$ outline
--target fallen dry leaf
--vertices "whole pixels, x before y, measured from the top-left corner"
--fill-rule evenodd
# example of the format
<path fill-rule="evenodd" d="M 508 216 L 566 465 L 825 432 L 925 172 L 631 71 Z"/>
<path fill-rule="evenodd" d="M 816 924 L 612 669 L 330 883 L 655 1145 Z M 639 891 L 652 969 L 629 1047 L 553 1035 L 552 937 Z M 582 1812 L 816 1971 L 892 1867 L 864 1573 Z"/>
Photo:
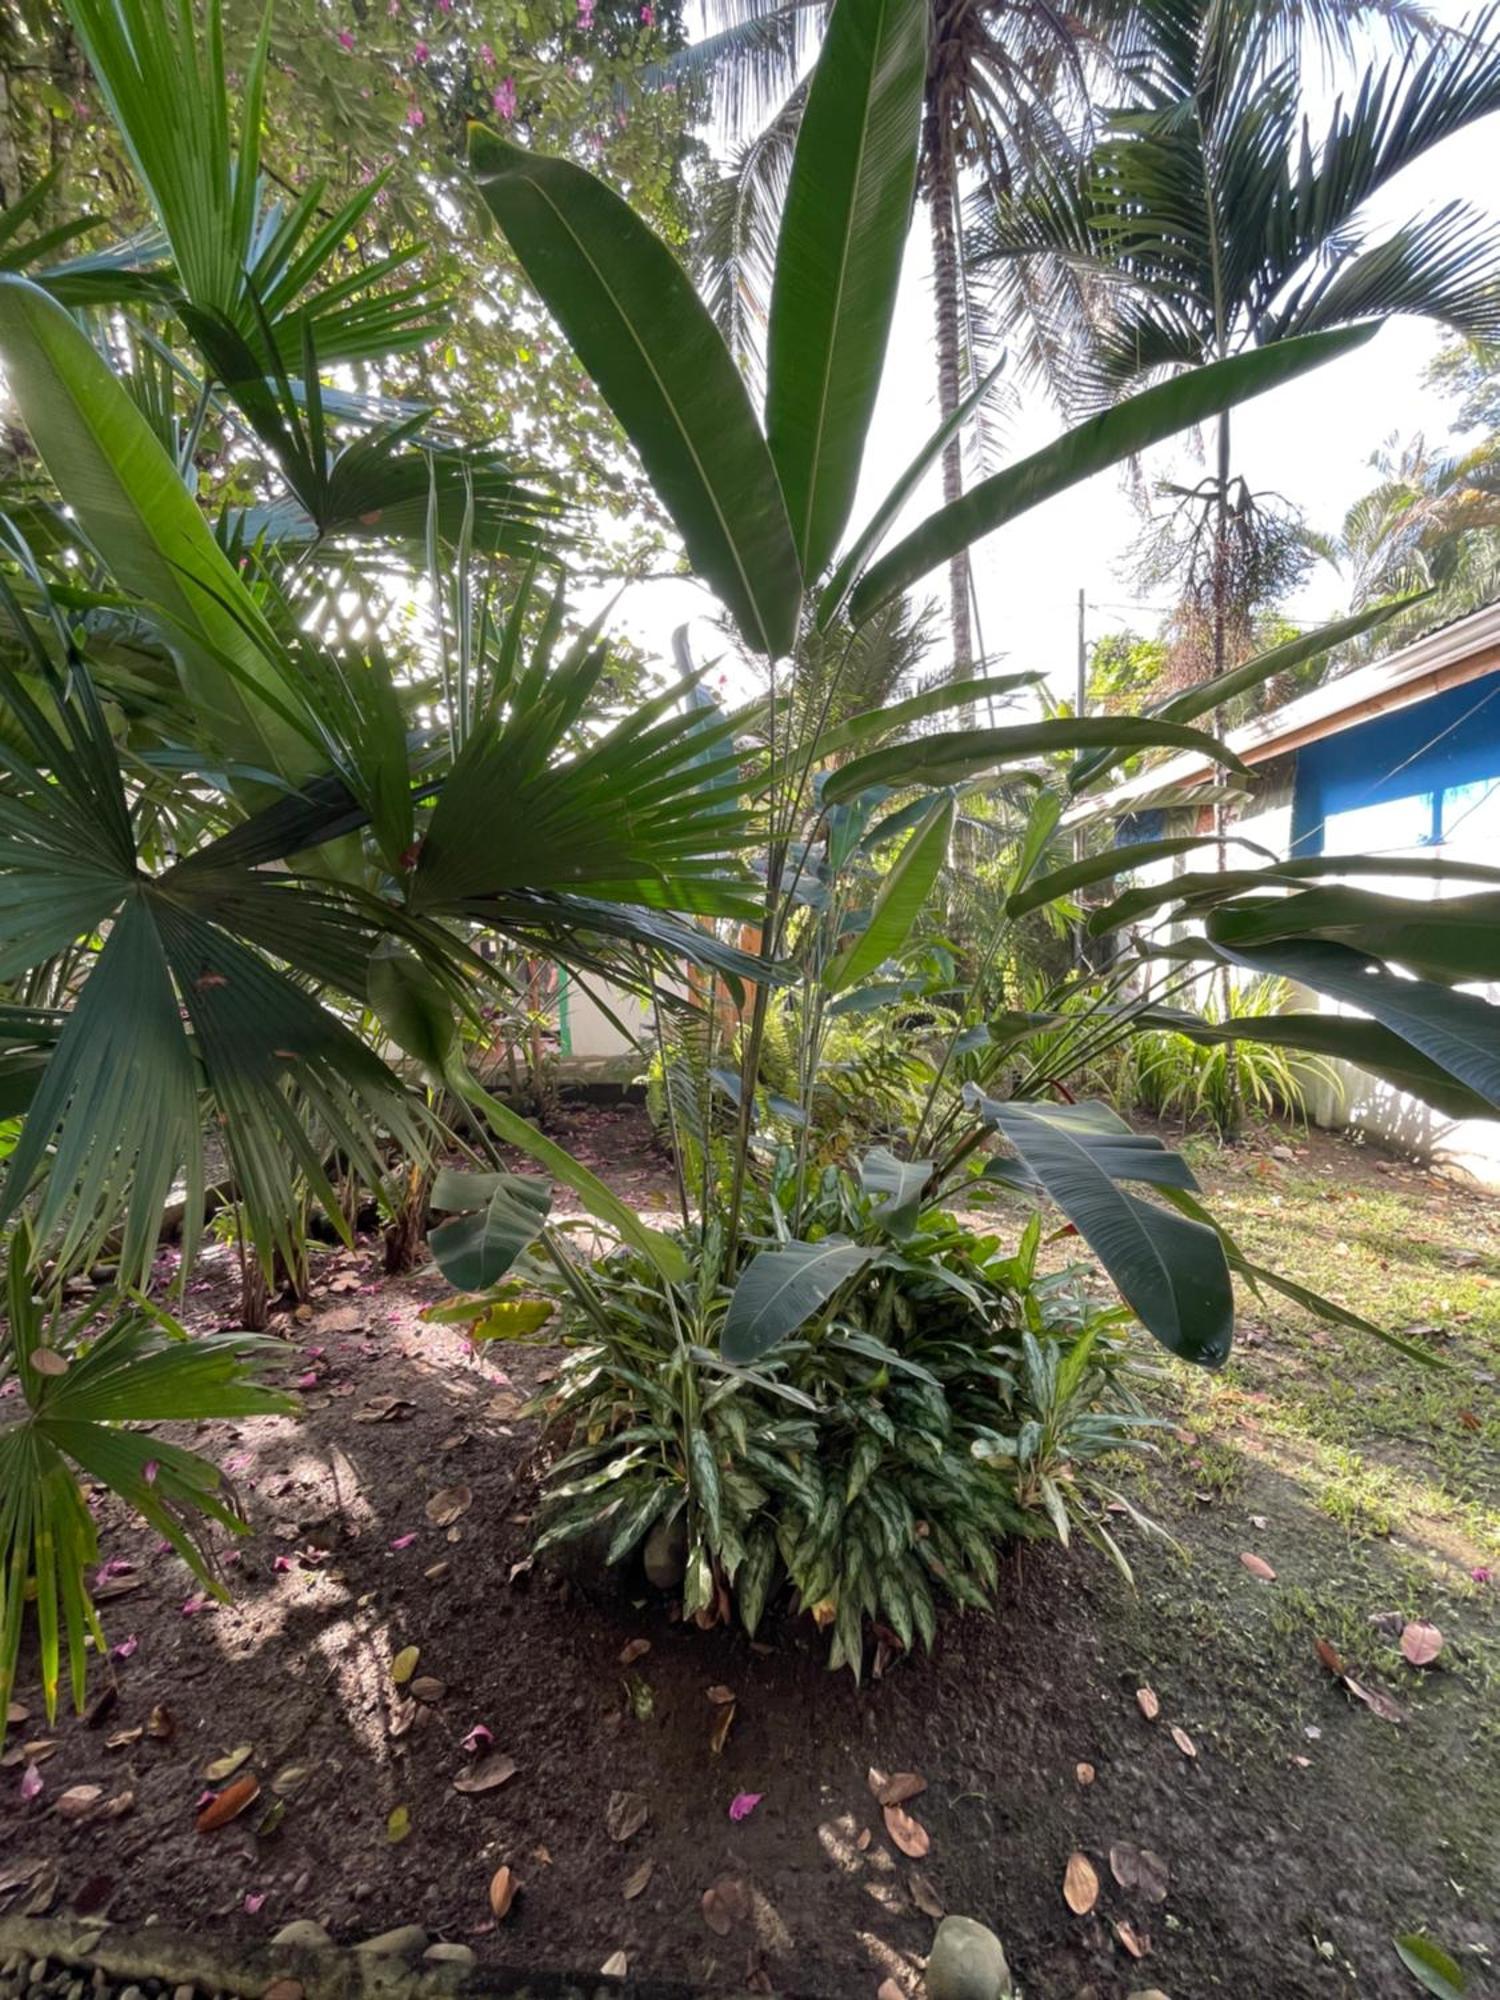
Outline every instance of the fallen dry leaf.
<path fill-rule="evenodd" d="M 743 1883 L 735 1876 L 722 1875 L 705 1891 L 700 1904 L 705 1923 L 719 1936 L 726 1936 L 734 1924 L 748 1914 L 749 1904 Z"/>
<path fill-rule="evenodd" d="M 1371 1709 L 1379 1718 L 1396 1725 L 1404 1724 L 1406 1718 L 1405 1713 L 1395 1701 L 1378 1689 L 1368 1688 L 1346 1673 L 1343 1677 L 1343 1684 L 1352 1695 Z"/>
<path fill-rule="evenodd" d="M 508 1782 L 517 1773 L 518 1767 L 512 1758 L 502 1753 L 494 1752 L 480 1759 L 453 1779 L 453 1788 L 465 1794 L 477 1794 L 496 1789 Z"/>
<path fill-rule="evenodd" d="M 388 1815 L 386 1829 L 388 1843 L 399 1844 L 407 1838 L 411 1830 L 410 1808 L 405 1804 L 398 1804 Z"/>
<path fill-rule="evenodd" d="M 253 1745 L 242 1744 L 229 1753 L 212 1761 L 204 1767 L 203 1774 L 206 1781 L 217 1783 L 232 1777 L 250 1758 L 253 1753 Z"/>
<path fill-rule="evenodd" d="M 1080 1762 L 1075 1765 L 1075 1775 L 1077 1783 L 1083 1787 L 1094 1784 L 1097 1774 L 1094 1766 L 1088 1762 Z"/>
<path fill-rule="evenodd" d="M 725 1705 L 734 1703 L 736 1699 L 735 1691 L 726 1686 L 719 1683 L 706 1689 L 706 1697 L 710 1703 L 717 1705 Z"/>
<path fill-rule="evenodd" d="M 872 1830 L 867 1826 L 862 1828 L 855 1842 L 857 1851 L 864 1852 L 869 1849 L 872 1839 Z"/>
<path fill-rule="evenodd" d="M 1066 1865 L 1063 1886 L 1064 1900 L 1073 1913 L 1081 1916 L 1089 1913 L 1097 1902 L 1100 1886 L 1096 1870 L 1086 1855 L 1076 1850 L 1070 1856 Z"/>
<path fill-rule="evenodd" d="M 420 1657 L 420 1649 L 414 1645 L 408 1645 L 397 1652 L 391 1663 L 390 1673 L 392 1681 L 399 1686 L 404 1685 L 412 1679 Z"/>
<path fill-rule="evenodd" d="M 1120 1944 L 1132 1958 L 1139 1960 L 1150 1954 L 1151 1948 L 1149 1935 L 1139 1930 L 1127 1919 L 1113 1921 L 1112 1927 Z"/>
<path fill-rule="evenodd" d="M 1341 1656 L 1329 1641 L 1321 1637 L 1317 1639 L 1315 1648 L 1317 1657 L 1326 1670 L 1341 1678 L 1345 1672 L 1345 1664 Z"/>
<path fill-rule="evenodd" d="M 711 1888 L 703 1893 L 700 1904 L 701 1913 L 706 1924 L 717 1936 L 724 1937 L 728 1935 L 732 1927 L 733 1919 L 715 1889 Z"/>
<path fill-rule="evenodd" d="M 1178 1725 L 1172 1725 L 1170 1732 L 1173 1741 L 1183 1756 L 1192 1759 L 1197 1757 L 1196 1746 L 1188 1733 Z"/>
<path fill-rule="evenodd" d="M 201 1834 L 212 1832 L 226 1825 L 243 1811 L 258 1797 L 260 1790 L 259 1781 L 253 1773 L 245 1773 L 235 1779 L 199 1812 L 195 1823 L 197 1831 Z"/>
<path fill-rule="evenodd" d="M 103 1796 L 101 1787 L 97 1785 L 81 1784 L 67 1788 L 55 1801 L 55 1810 L 59 1817 L 66 1819 L 80 1819 L 92 1813 Z"/>
<path fill-rule="evenodd" d="M 888 1836 L 902 1853 L 913 1859 L 923 1858 L 930 1850 L 930 1838 L 925 1828 L 899 1805 L 884 1805 L 883 1818 Z"/>
<path fill-rule="evenodd" d="M 146 1735 L 156 1740 L 169 1740 L 175 1733 L 175 1719 L 171 1711 L 163 1705 L 158 1704 L 151 1708 L 145 1728 Z"/>
<path fill-rule="evenodd" d="M 918 1871 L 912 1870 L 909 1875 L 909 1884 L 913 1900 L 919 1910 L 933 1920 L 940 1922 L 947 1912 L 935 1887 L 929 1878 Z"/>
<path fill-rule="evenodd" d="M 618 1843 L 625 1843 L 646 1824 L 650 1816 L 649 1803 L 643 1795 L 632 1791 L 612 1791 L 605 1813 L 605 1825 L 610 1838 Z"/>
<path fill-rule="evenodd" d="M 425 1514 L 431 1525 L 442 1528 L 449 1528 L 470 1510 L 473 1500 L 472 1490 L 465 1485 L 441 1489 L 426 1501 Z"/>
<path fill-rule="evenodd" d="M 502 1865 L 495 1873 L 490 1882 L 488 1894 L 490 1908 L 496 1920 L 502 1920 L 508 1915 L 520 1886 L 509 1865 Z"/>
<path fill-rule="evenodd" d="M 722 1754 L 736 1714 L 736 1704 L 732 1701 L 717 1710 L 710 1735 L 710 1749 L 712 1754 L 717 1755 Z"/>
<path fill-rule="evenodd" d="M 1155 1720 L 1160 1712 L 1160 1701 L 1154 1690 L 1147 1685 L 1136 1690 L 1136 1700 L 1142 1714 L 1148 1720 Z"/>
<path fill-rule="evenodd" d="M 624 1667 L 628 1667 L 651 1652 L 651 1642 L 644 1638 L 636 1638 L 629 1641 L 622 1649 L 619 1656 L 619 1664 Z"/>
<path fill-rule="evenodd" d="M 20 1726 L 30 1719 L 30 1709 L 22 1703 L 17 1701 L 10 1701 L 7 1706 L 6 1726 Z"/>
<path fill-rule="evenodd" d="M 1119 1885 L 1128 1891 L 1137 1891 L 1153 1902 L 1165 1901 L 1168 1889 L 1168 1871 L 1165 1862 L 1151 1850 L 1140 1848 L 1131 1843 L 1119 1843 L 1111 1846 L 1109 1855 L 1111 1872 Z"/>
<path fill-rule="evenodd" d="M 67 1372 L 69 1363 L 66 1357 L 52 1349 L 40 1347 L 31 1352 L 29 1356 L 29 1365 L 37 1373 L 46 1377 L 59 1378 Z"/>
<path fill-rule="evenodd" d="M 114 1749 L 132 1746 L 141 1740 L 144 1734 L 144 1726 L 139 1725 L 113 1733 L 105 1739 L 105 1748 Z"/>
<path fill-rule="evenodd" d="M 610 1955 L 600 1967 L 601 1976 L 623 1979 L 628 1976 L 629 1965 L 626 1951 L 618 1950 Z"/>
<path fill-rule="evenodd" d="M 1245 1569 L 1252 1575 L 1261 1580 L 1268 1582 L 1276 1581 L 1276 1573 L 1273 1567 L 1264 1559 L 1258 1555 L 1246 1552 L 1241 1554 L 1240 1560 Z"/>
<path fill-rule="evenodd" d="M 623 1899 L 629 1901 L 636 1899 L 645 1891 L 653 1876 L 655 1867 L 655 1859 L 647 1859 L 638 1866 L 627 1879 L 622 1890 Z"/>
<path fill-rule="evenodd" d="M 1444 1644 L 1443 1635 L 1437 1626 L 1425 1621 L 1413 1621 L 1406 1624 L 1401 1633 L 1399 1642 L 1401 1653 L 1409 1665 L 1419 1668 L 1428 1666 L 1439 1656 Z"/>
<path fill-rule="evenodd" d="M 908 2000 L 905 1991 L 894 1978 L 887 1978 L 881 1982 L 876 1995 L 876 2000 Z"/>
<path fill-rule="evenodd" d="M 410 1683 L 409 1692 L 411 1699 L 416 1702 L 432 1705 L 441 1701 L 446 1691 L 445 1683 L 435 1677 L 422 1675 L 414 1677 Z"/>

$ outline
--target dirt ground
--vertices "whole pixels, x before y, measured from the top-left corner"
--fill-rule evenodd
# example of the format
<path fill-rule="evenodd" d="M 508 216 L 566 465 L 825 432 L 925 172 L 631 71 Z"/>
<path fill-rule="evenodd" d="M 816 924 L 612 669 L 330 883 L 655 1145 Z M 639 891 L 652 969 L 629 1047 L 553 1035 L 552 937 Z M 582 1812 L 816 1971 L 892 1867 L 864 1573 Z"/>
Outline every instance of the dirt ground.
<path fill-rule="evenodd" d="M 295 1917 L 316 1919 L 343 1941 L 411 1922 L 506 1966 L 593 1972 L 620 1951 L 635 1973 L 787 1995 L 872 1997 L 886 1977 L 913 1991 L 941 1909 L 977 1916 L 1000 1932 L 1025 2000 L 1117 2000 L 1152 1987 L 1172 1997 L 1419 1994 L 1395 1953 L 1397 1934 L 1427 1929 L 1489 1993 L 1500 1948 L 1500 1739 L 1495 1366 L 1500 1343 L 1500 1205 L 1339 1141 L 1272 1134 L 1235 1153 L 1194 1152 L 1218 1209 L 1251 1246 L 1369 1312 L 1384 1302 L 1452 1365 L 1438 1382 L 1397 1356 L 1251 1299 L 1237 1358 L 1211 1381 L 1143 1351 L 1153 1394 L 1178 1426 L 1128 1492 L 1172 1540 L 1118 1520 L 1138 1588 L 1089 1550 L 1031 1552 L 1007 1565 L 994 1619 L 947 1616 L 937 1649 L 862 1687 L 823 1668 L 821 1642 L 804 1621 L 772 1626 L 761 1643 L 692 1629 L 635 1579 L 573 1578 L 525 1562 L 538 1438 L 514 1413 L 550 1365 L 544 1350 L 477 1364 L 458 1337 L 417 1317 L 444 1290 L 435 1272 L 384 1282 L 375 1243 L 319 1256 L 311 1318 L 289 1328 L 285 1381 L 305 1387 L 304 1417 L 199 1426 L 194 1436 L 241 1491 L 253 1529 L 229 1558 L 232 1604 L 205 1603 L 176 1556 L 103 1505 L 111 1662 L 91 1682 L 91 1714 L 47 1728 L 27 1659 L 0 1781 L 1 1909 L 70 1907 L 265 1938 Z M 560 1133 L 645 1209 L 665 1205 L 672 1180 L 637 1109 L 581 1113 Z M 896 1850 L 866 1780 L 870 1766 L 926 1779 L 908 1808 L 931 1838 L 918 1861 Z M 241 1754 L 260 1796 L 220 1831 L 194 1831 L 208 1766 Z M 223 1257 L 205 1262 L 188 1302 L 196 1323 L 226 1324 L 234 1296 Z M 1353 1698 L 1316 1657 L 1320 1637 L 1336 1647 L 1361 1686 L 1400 1705 L 1398 1722 Z M 1071 1854 L 1086 1854 L 1103 1885 L 1092 1914 L 1074 1916 L 1061 1893 Z M 1405 1664 L 1396 1637 L 1416 1617 L 1440 1626 L 1444 1649 L 1425 1672 Z M 118 1817 L 65 1818 L 57 1801 L 79 1784 L 131 1801 Z M 1166 1880 L 1121 1888 L 1109 1858 L 1125 1844 L 1152 1851 Z M 488 1887 L 503 1864 L 521 1887 L 503 1921 L 492 1915 Z M 431 1496 L 460 1487 L 471 1500 L 450 1526 L 428 1519 Z M 456 1789 L 494 1754 L 516 1769 L 491 1790 Z M 417 1647 L 413 1703 L 392 1683 L 392 1660 Z M 721 1752 L 710 1741 L 728 1688 L 736 1708 Z M 23 1805 L 18 1781 L 33 1759 L 45 1789 Z"/>

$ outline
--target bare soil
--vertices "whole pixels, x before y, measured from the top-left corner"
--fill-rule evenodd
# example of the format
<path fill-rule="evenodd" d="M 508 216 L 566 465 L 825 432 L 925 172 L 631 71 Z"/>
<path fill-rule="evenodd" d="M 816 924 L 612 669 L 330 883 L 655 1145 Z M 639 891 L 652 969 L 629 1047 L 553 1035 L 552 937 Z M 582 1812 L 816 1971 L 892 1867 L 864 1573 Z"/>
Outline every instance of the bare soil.
<path fill-rule="evenodd" d="M 1133 1493 L 1178 1545 L 1118 1520 L 1138 1590 L 1090 1549 L 1032 1551 L 1008 1562 L 994 1618 L 947 1616 L 937 1649 L 861 1686 L 827 1671 L 811 1624 L 785 1619 L 757 1643 L 691 1628 L 640 1579 L 569 1575 L 525 1562 L 539 1439 L 514 1413 L 551 1365 L 546 1351 L 515 1351 L 503 1371 L 418 1315 L 444 1288 L 434 1272 L 385 1281 L 375 1241 L 317 1256 L 311 1317 L 287 1326 L 286 1382 L 305 1385 L 304 1417 L 199 1426 L 191 1438 L 235 1480 L 253 1530 L 227 1558 L 233 1602 L 204 1605 L 182 1564 L 105 1499 L 98 1510 L 117 1592 L 102 1608 L 115 1657 L 91 1679 L 91 1714 L 46 1727 L 30 1658 L 16 1690 L 31 1716 L 10 1734 L 0 1780 L 0 1882 L 27 1856 L 49 1864 L 0 1909 L 38 1902 L 263 1939 L 294 1918 L 314 1918 L 345 1941 L 411 1922 L 509 1968 L 593 1972 L 622 1950 L 636 1975 L 793 1996 L 872 1996 L 884 1978 L 914 1992 L 939 1908 L 976 1916 L 1000 1932 L 1025 2000 L 1113 2000 L 1152 1987 L 1172 1996 L 1410 1996 L 1420 1991 L 1393 1952 L 1396 1934 L 1429 1927 L 1484 1993 L 1499 1945 L 1493 1585 L 1476 1580 L 1472 1519 L 1449 1521 L 1449 1536 L 1352 1534 L 1267 1443 L 1266 1405 L 1306 1354 L 1307 1332 L 1263 1312 L 1227 1386 L 1250 1429 L 1232 1434 L 1167 1371 L 1158 1393 L 1183 1428 Z M 645 1210 L 666 1204 L 672 1180 L 638 1109 L 575 1114 L 561 1133 Z M 1465 1243 L 1500 1253 L 1500 1205 L 1412 1176 L 1402 1201 L 1416 1224 L 1453 1201 Z M 194 1831 L 207 1767 L 246 1746 L 260 1797 L 221 1831 Z M 900 1853 L 866 1782 L 869 1767 L 919 1772 L 927 1788 L 906 1807 L 931 1837 L 925 1858 Z M 1351 1700 L 1314 1655 L 1335 1604 L 1351 1667 L 1401 1704 L 1400 1725 Z M 1405 1667 L 1377 1617 L 1394 1612 L 1440 1621 L 1445 1652 L 1426 1673 Z M 1352 1184 L 1376 1174 L 1371 1155 L 1315 1138 L 1295 1170 Z M 196 1324 L 225 1324 L 234 1302 L 227 1259 L 207 1262 L 187 1301 Z M 1109 1857 L 1127 1842 L 1165 1863 L 1165 1901 L 1117 1885 Z M 1061 1890 L 1074 1851 L 1088 1855 L 1102 1885 L 1095 1911 L 1074 1916 Z M 85 1783 L 131 1801 L 120 1817 L 63 1818 L 56 1801 Z M 482 1793 L 454 1789 L 491 1752 L 515 1760 L 514 1776 Z M 18 1748 L 38 1740 L 43 1794 L 22 1805 Z M 461 1486 L 472 1501 L 449 1527 L 428 1520 L 431 1496 Z M 489 1884 L 507 1864 L 521 1888 L 503 1921 L 490 1911 Z M 1458 1344 L 1496 1342 L 1498 1286 Z M 1251 1192 L 1276 1176 L 1246 1155 L 1220 1177 Z M 392 1660 L 418 1647 L 416 1704 L 392 1683 Z M 713 1689 L 734 1692 L 734 1718 L 716 1755 Z M 639 1795 L 645 1821 L 623 1840 L 621 1794 Z M 1276 1582 L 1251 1576 L 1244 1552 L 1271 1562 Z M 739 1794 L 760 1795 L 748 1818 L 729 1816 Z"/>

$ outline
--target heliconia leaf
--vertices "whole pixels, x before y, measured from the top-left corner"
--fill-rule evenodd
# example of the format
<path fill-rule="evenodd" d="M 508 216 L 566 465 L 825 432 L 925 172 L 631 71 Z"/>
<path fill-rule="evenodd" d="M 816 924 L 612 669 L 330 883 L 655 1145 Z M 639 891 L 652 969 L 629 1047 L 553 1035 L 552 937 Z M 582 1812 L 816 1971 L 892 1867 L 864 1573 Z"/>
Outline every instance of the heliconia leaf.
<path fill-rule="evenodd" d="M 774 464 L 734 361 L 683 267 L 667 246 L 603 182 L 571 162 L 526 151 L 477 126 L 471 133 L 470 163 L 479 192 L 524 268 L 633 443 L 695 566 L 728 607 L 751 649 L 777 658 L 789 650 L 796 635 L 802 584 L 798 555 Z"/>
<path fill-rule="evenodd" d="M 1218 835 L 1175 836 L 1114 847 L 1075 862 L 1033 882 L 1007 898 L 1006 915 L 1014 919 L 1059 898 L 1071 896 L 1076 890 L 1204 846 L 1220 844 Z"/>
<path fill-rule="evenodd" d="M 1195 1186 L 1185 1162 L 1155 1141 L 1136 1134 L 1103 1105 L 1044 1105 L 983 1099 L 980 1113 L 1001 1131 L 1096 1255 L 1128 1304 L 1151 1333 L 1175 1354 L 1206 1365 L 1217 1365 L 1227 1358 L 1233 1331 L 1233 1289 L 1224 1247 L 1214 1230 L 1184 1215 L 1166 1211 L 1116 1186 L 1118 1180 L 1143 1179 L 1168 1188 Z"/>
<path fill-rule="evenodd" d="M 1422 980 L 1399 977 L 1359 952 L 1339 943 L 1288 937 L 1271 944 L 1245 948 L 1234 941 L 1233 911 L 1212 916 L 1208 926 L 1210 940 L 1232 962 L 1254 972 L 1270 973 L 1292 980 L 1369 1015 L 1492 1105 L 1500 1108 L 1500 1009 L 1471 994 Z"/>
<path fill-rule="evenodd" d="M 540 1179 L 506 1173 L 473 1173 L 446 1171 L 439 1175 L 432 1190 L 433 1207 L 466 1211 L 432 1229 L 427 1240 L 444 1278 L 459 1291 L 478 1292 L 498 1283 L 540 1233 L 551 1209 L 552 1187 Z"/>
<path fill-rule="evenodd" d="M 818 762 L 873 735 L 891 734 L 929 716 L 966 704 L 976 708 L 979 703 L 1005 699 L 1025 688 L 1041 685 L 1046 677 L 1036 671 L 942 682 L 906 699 L 852 717 L 819 735 L 810 756 Z"/>
<path fill-rule="evenodd" d="M 850 612 L 857 623 L 984 535 L 1077 483 L 1221 412 L 1353 350 L 1374 336 L 1378 321 L 1335 331 L 1298 336 L 1214 362 L 1146 390 L 1089 419 L 1017 465 L 985 480 L 929 518 L 865 573 L 850 598 Z"/>
<path fill-rule="evenodd" d="M 907 1231 L 913 1223 L 923 1190 L 933 1173 L 934 1164 L 932 1160 L 902 1161 L 884 1147 L 875 1147 L 859 1161 L 860 1182 L 866 1193 L 884 1197 L 873 1218 L 885 1229 L 897 1232 Z"/>
<path fill-rule="evenodd" d="M 1245 768 L 1235 754 L 1208 735 L 1184 725 L 1127 717 L 1044 719 L 996 728 L 942 732 L 910 742 L 887 745 L 852 761 L 828 776 L 823 796 L 830 804 L 849 799 L 876 783 L 958 785 L 1026 759 L 1093 745 L 1112 750 L 1114 762 L 1145 748 L 1191 748 L 1238 771 Z"/>
<path fill-rule="evenodd" d="M 1304 890 L 1276 902 L 1221 910 L 1210 927 L 1210 938 L 1222 948 L 1272 944 L 1282 939 L 1320 939 L 1402 965 L 1422 979 L 1450 983 L 1487 982 L 1500 978 L 1500 893 L 1423 899 L 1378 894 L 1338 882 Z M 1447 868 L 1440 862 L 1431 866 L 1431 880 L 1473 879 L 1471 872 L 1460 863 Z M 1362 873 L 1380 870 L 1383 857 L 1364 857 Z M 1486 870 L 1482 879 L 1496 880 L 1496 871 Z"/>
<path fill-rule="evenodd" d="M 1463 2000 L 1469 1989 L 1466 1975 L 1454 1959 L 1430 1938 L 1418 1933 L 1410 1933 L 1395 1939 L 1395 1950 L 1403 1965 L 1435 2000 Z"/>
<path fill-rule="evenodd" d="M 876 1249 L 831 1236 L 816 1243 L 796 1242 L 758 1252 L 743 1270 L 732 1295 L 721 1334 L 721 1350 L 725 1359 L 740 1367 L 752 1363 L 817 1313 L 849 1278 L 853 1277 L 880 1254 Z"/>
<path fill-rule="evenodd" d="M 819 576 L 838 545 L 853 500 L 885 355 L 911 216 L 927 55 L 928 9 L 905 0 L 840 0 L 831 17 L 801 119 L 780 230 L 767 337 L 767 433 L 806 578 Z"/>
<path fill-rule="evenodd" d="M 864 930 L 826 967 L 822 980 L 826 990 L 835 994 L 864 980 L 905 945 L 946 860 L 956 808 L 954 799 L 947 795 L 933 804 L 881 886 Z"/>

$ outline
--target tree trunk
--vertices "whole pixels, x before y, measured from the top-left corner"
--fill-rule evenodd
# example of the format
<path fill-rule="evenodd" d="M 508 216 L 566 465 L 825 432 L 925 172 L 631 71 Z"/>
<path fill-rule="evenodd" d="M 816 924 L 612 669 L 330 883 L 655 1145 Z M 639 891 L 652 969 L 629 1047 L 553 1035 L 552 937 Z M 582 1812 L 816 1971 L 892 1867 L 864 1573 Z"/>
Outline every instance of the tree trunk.
<path fill-rule="evenodd" d="M 950 147 L 929 150 L 926 195 L 931 231 L 940 417 L 946 421 L 961 401 L 961 365 L 959 244 L 956 223 L 957 170 Z M 972 668 L 969 564 L 966 552 L 958 554 L 949 564 L 950 622 L 952 653 L 951 679 L 966 679 Z M 963 490 L 962 439 L 956 434 L 944 449 L 941 464 L 944 502 L 948 504 L 960 498 Z M 972 722 L 971 713 L 960 720 Z"/>
<path fill-rule="evenodd" d="M 1226 670 L 1228 601 L 1232 566 L 1231 561 L 1228 491 L 1230 476 L 1230 417 L 1227 409 L 1219 414 L 1217 429 L 1217 488 L 1213 580 L 1213 675 L 1217 677 Z M 1242 1117 L 1243 1097 L 1236 1045 L 1232 1041 L 1225 1044 L 1226 1115 L 1224 1137 L 1238 1137 Z M 1228 812 L 1222 800 L 1214 808 L 1214 830 L 1219 839 L 1216 864 L 1220 873 L 1227 867 L 1225 840 L 1228 827 Z M 1230 968 L 1223 964 L 1218 973 L 1221 1019 L 1228 1019 L 1233 1009 Z M 1222 735 L 1224 719 L 1222 710 L 1215 709 L 1210 724 L 1213 735 Z"/>

